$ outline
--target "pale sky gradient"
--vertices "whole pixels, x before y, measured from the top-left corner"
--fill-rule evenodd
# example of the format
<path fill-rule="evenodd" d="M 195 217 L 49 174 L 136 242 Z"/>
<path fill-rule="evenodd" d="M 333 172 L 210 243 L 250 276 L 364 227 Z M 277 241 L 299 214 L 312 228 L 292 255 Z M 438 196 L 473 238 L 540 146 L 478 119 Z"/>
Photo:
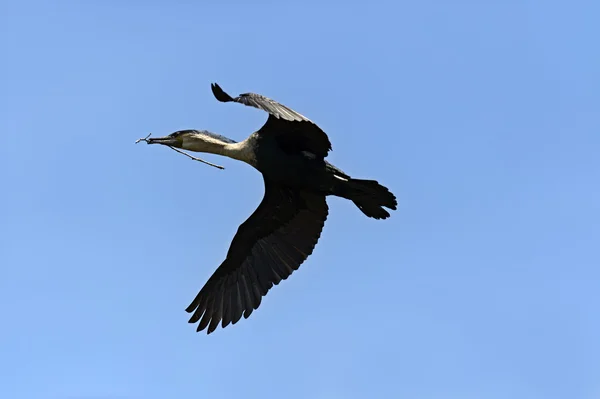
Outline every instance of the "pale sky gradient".
<path fill-rule="evenodd" d="M 0 2 L 0 188 L 0 398 L 99 399 L 234 398 L 338 399 L 387 398 L 445 399 L 600 399 L 600 3 L 596 1 L 450 1 L 326 2 L 10 1 Z M 389 221 L 368 220 L 350 201 L 329 199 L 331 213 L 316 251 L 292 277 L 273 289 L 250 319 L 209 335 L 196 333 L 184 310 L 224 257 L 237 228 L 254 210 L 263 196 L 262 177 L 246 164 L 209 155 L 207 159 L 225 166 L 224 172 L 196 163 L 167 149 L 132 143 L 149 132 L 160 135 L 184 128 L 203 128 L 240 140 L 263 124 L 267 114 L 237 105 L 217 103 L 209 90 L 213 80 L 232 94 L 253 91 L 269 96 L 312 118 L 326 130 L 334 146 L 329 161 L 356 177 L 375 178 L 395 192 L 401 205 Z"/>

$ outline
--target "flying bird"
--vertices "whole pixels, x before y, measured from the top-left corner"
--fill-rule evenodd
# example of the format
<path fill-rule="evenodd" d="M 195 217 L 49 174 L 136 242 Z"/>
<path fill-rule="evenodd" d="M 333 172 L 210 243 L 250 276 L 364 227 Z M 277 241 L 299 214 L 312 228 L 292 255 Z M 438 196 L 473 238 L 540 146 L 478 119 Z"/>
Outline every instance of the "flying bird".
<path fill-rule="evenodd" d="M 397 198 L 377 181 L 353 178 L 324 159 L 332 148 L 328 135 L 315 123 L 299 113 L 271 99 L 257 93 L 245 93 L 233 98 L 214 82 L 210 88 L 219 102 L 233 102 L 263 110 L 269 114 L 265 124 L 241 143 L 205 130 L 180 130 L 164 137 L 139 139 L 151 144 L 161 144 L 176 149 L 216 154 L 242 161 L 257 169 L 263 176 L 265 193 L 261 203 L 251 216 L 239 226 L 224 260 L 208 280 L 185 311 L 192 314 L 188 323 L 198 323 L 197 332 L 207 329 L 207 334 L 213 333 L 220 323 L 223 328 L 251 315 L 271 288 L 289 277 L 311 254 L 319 238 L 328 215 L 327 196 L 332 195 L 351 200 L 368 218 L 385 219 L 391 216 L 385 208 L 396 210 Z"/>

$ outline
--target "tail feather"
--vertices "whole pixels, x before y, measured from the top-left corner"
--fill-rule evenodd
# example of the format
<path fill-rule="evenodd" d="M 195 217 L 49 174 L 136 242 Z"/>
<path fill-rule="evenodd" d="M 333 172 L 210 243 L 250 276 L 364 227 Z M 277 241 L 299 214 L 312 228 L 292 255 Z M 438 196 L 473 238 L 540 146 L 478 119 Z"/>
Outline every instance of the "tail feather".
<path fill-rule="evenodd" d="M 390 215 L 388 211 L 383 207 L 393 210 L 397 210 L 397 201 L 395 196 L 385 187 L 374 180 L 355 179 L 351 178 L 344 182 L 344 188 L 342 191 L 342 196 L 351 200 L 366 216 L 377 219 L 387 219 Z"/>

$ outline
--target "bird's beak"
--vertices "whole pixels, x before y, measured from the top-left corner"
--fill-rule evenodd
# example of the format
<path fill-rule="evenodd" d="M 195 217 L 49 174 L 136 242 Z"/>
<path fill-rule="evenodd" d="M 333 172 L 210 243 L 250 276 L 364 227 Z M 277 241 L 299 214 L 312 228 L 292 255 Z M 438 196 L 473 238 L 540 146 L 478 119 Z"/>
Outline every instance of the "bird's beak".
<path fill-rule="evenodd" d="M 153 138 L 149 138 L 146 140 L 148 144 L 161 144 L 163 145 L 179 147 L 181 144 L 181 139 L 176 137 L 164 136 L 166 137 Z"/>

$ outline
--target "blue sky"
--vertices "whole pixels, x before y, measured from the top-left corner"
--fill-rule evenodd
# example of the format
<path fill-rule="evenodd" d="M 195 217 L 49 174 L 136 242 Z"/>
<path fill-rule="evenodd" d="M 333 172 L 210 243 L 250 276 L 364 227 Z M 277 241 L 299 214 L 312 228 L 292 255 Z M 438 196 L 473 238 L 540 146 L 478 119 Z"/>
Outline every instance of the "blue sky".
<path fill-rule="evenodd" d="M 598 2 L 518 1 L 330 2 L 180 2 L 110 1 L 80 2 L 3 1 L 1 5 L 0 182 L 0 312 L 0 398 L 183 398 L 187 397 L 324 399 L 337 398 L 504 399 L 597 398 L 600 394 L 600 184 L 600 68 Z M 273 289 L 250 319 L 208 335 L 196 333 L 184 310 L 223 258 L 236 229 L 254 210 L 264 194 L 260 175 L 246 164 L 211 156 L 205 158 L 225 166 L 224 172 L 199 164 L 165 148 L 132 144 L 150 131 L 159 136 L 183 128 L 203 128 L 240 140 L 264 123 L 265 113 L 215 101 L 208 85 L 214 81 L 233 94 L 254 91 L 275 98 L 319 123 L 328 133 L 334 148 L 329 160 L 355 177 L 375 178 L 396 193 L 400 207 L 386 222 L 367 219 L 352 203 L 331 197 L 329 218 L 316 251 L 292 277 Z"/>

